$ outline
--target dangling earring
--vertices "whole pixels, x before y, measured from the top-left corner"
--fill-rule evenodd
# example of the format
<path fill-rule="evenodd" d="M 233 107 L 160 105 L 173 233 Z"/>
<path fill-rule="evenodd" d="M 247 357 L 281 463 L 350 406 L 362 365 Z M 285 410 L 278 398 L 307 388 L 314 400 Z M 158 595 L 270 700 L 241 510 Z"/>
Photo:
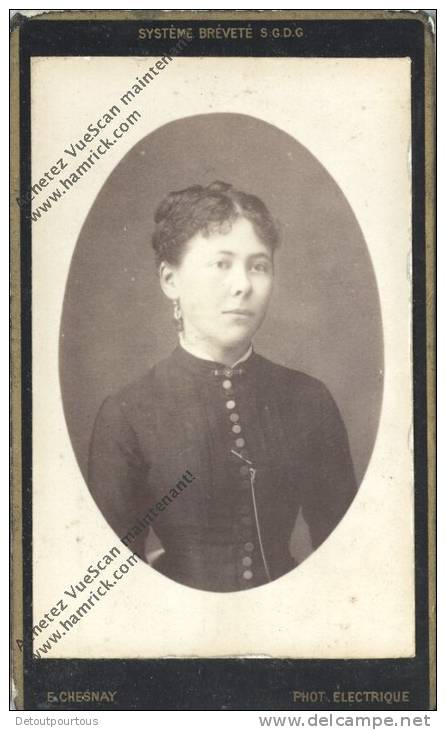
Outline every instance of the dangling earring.
<path fill-rule="evenodd" d="M 175 326 L 177 331 L 179 332 L 183 331 L 184 327 L 182 313 L 179 300 L 177 298 L 174 302 L 174 309 L 173 313 Z"/>

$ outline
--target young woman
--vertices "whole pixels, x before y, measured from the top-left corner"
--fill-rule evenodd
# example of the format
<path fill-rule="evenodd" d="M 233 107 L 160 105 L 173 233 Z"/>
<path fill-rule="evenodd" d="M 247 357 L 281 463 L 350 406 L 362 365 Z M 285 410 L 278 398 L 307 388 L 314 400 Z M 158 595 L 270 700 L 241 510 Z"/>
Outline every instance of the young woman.
<path fill-rule="evenodd" d="M 162 290 L 172 303 L 180 341 L 170 356 L 153 367 L 145 376 L 105 401 L 96 420 L 90 451 L 89 485 L 96 502 L 124 543 L 143 556 L 148 531 L 153 528 L 162 545 L 162 555 L 152 563 L 154 568 L 175 581 L 204 591 L 237 591 L 269 583 L 296 567 L 290 552 L 290 538 L 300 508 L 308 526 L 314 550 L 326 539 L 345 513 L 357 490 L 345 427 L 331 395 L 321 382 L 303 373 L 277 365 L 253 351 L 252 339 L 266 315 L 274 280 L 274 253 L 278 243 L 277 227 L 263 202 L 220 181 L 205 187 L 199 185 L 168 195 L 156 211 L 153 241 Z"/>

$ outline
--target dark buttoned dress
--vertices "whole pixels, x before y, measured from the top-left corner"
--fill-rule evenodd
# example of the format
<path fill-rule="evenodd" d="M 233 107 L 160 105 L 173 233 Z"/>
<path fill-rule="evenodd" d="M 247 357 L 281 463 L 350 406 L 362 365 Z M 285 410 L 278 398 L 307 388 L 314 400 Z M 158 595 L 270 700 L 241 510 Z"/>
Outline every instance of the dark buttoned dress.
<path fill-rule="evenodd" d="M 148 531 L 153 528 L 165 551 L 153 567 L 176 582 L 198 589 L 212 591 L 237 591 L 267 584 L 297 566 L 290 553 L 290 538 L 300 509 L 308 526 L 314 550 L 325 540 L 342 518 L 356 493 L 356 484 L 345 426 L 333 399 L 324 384 L 306 374 L 277 365 L 254 352 L 233 370 L 220 363 L 199 359 L 178 346 L 170 356 L 156 365 L 144 377 L 104 401 L 96 420 L 91 441 L 88 483 L 93 496 L 106 519 L 126 545 L 142 556 Z"/>

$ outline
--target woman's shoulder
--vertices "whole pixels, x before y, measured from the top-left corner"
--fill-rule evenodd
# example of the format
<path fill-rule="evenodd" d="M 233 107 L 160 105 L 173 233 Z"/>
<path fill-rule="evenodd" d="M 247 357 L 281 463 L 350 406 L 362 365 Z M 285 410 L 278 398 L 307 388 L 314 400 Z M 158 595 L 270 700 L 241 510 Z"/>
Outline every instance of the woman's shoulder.
<path fill-rule="evenodd" d="M 268 359 L 265 357 L 256 353 L 258 364 L 263 376 L 273 385 L 277 387 L 290 388 L 294 391 L 297 390 L 309 393 L 322 395 L 329 394 L 328 388 L 320 379 L 301 370 L 291 368 Z"/>
<path fill-rule="evenodd" d="M 324 423 L 334 431 L 339 431 L 343 426 L 342 416 L 335 399 L 326 384 L 318 378 L 303 371 L 290 368 L 259 356 L 261 361 L 260 365 L 263 372 L 261 390 L 268 389 L 270 394 L 286 409 L 296 413 L 298 412 L 308 419 L 308 427 L 317 426 Z"/>
<path fill-rule="evenodd" d="M 109 394 L 103 403 L 103 407 L 107 410 L 127 416 L 131 420 L 132 415 L 148 415 L 159 403 L 163 403 L 172 397 L 172 355 L 159 359 L 154 365 L 150 366 L 139 375 L 115 390 Z"/>
<path fill-rule="evenodd" d="M 133 414 L 143 412 L 147 412 L 151 407 L 153 403 L 153 397 L 155 390 L 156 366 L 152 366 L 135 378 L 117 388 L 107 395 L 102 404 L 101 409 L 104 414 L 109 414 L 115 417 L 127 417 L 130 421 Z"/>

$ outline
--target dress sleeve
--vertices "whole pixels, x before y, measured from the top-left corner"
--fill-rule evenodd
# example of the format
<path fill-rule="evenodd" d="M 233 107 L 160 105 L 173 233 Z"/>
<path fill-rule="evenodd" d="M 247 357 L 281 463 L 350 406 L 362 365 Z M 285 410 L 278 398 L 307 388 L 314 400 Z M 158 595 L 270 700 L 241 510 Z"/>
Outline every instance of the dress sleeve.
<path fill-rule="evenodd" d="M 303 515 L 308 525 L 314 550 L 324 541 L 341 520 L 351 503 L 357 491 L 357 484 L 349 446 L 347 431 L 335 401 L 326 387 L 322 383 L 318 401 L 318 410 L 314 427 L 308 437 L 309 454 L 307 478 L 304 485 Z"/>
<path fill-rule="evenodd" d="M 148 466 L 144 461 L 138 445 L 137 436 L 125 416 L 118 400 L 112 396 L 103 402 L 96 419 L 90 445 L 88 472 L 88 485 L 98 507 L 120 539 L 124 538 L 138 523 L 147 510 L 147 495 L 146 491 Z M 144 555 L 144 544 L 148 534 L 148 529 L 137 534 L 131 542 L 131 549 L 138 554 Z"/>

